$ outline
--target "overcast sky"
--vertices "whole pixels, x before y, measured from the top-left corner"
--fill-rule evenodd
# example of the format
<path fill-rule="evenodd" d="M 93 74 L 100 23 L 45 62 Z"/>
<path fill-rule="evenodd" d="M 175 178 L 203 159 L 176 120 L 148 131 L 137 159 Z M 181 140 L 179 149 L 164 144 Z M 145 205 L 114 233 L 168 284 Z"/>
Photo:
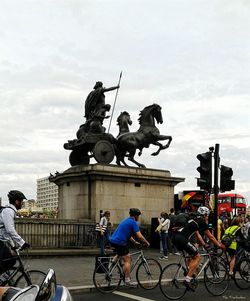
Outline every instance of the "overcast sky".
<path fill-rule="evenodd" d="M 0 177 L 0 194 L 5 202 L 8 190 L 18 189 L 24 192 L 28 198 L 36 198 L 36 179 L 57 171 L 61 172 L 70 167 L 68 160 L 69 152 L 62 147 L 64 143 L 74 138 L 79 125 L 84 123 L 84 102 L 96 81 L 102 81 L 106 87 L 116 85 L 122 69 L 123 75 L 110 131 L 115 137 L 119 131 L 115 121 L 120 112 L 126 110 L 130 113 L 133 123 L 130 130 L 137 131 L 139 113 L 145 106 L 156 103 L 162 106 L 163 124 L 158 126 L 161 134 L 171 135 L 173 140 L 169 149 L 162 151 L 157 157 L 149 156 L 156 148 L 145 149 L 139 160 L 149 168 L 169 170 L 173 176 L 186 178 L 185 182 L 176 186 L 176 192 L 186 189 L 197 189 L 196 182 L 198 161 L 196 157 L 198 153 L 206 152 L 211 145 L 220 144 L 220 163 L 233 168 L 237 191 L 250 199 L 250 2 L 246 0 L 149 0 L 17 0 L 0 0 L 0 107 Z M 116 91 L 106 93 L 106 103 L 113 105 Z M 108 128 L 109 120 L 104 124 Z"/>

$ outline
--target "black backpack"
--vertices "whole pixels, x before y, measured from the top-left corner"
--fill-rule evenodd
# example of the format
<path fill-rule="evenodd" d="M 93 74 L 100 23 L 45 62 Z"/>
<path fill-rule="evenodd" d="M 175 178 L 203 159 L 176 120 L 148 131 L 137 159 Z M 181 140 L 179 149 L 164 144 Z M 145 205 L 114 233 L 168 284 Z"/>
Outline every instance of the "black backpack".
<path fill-rule="evenodd" d="M 187 223 L 189 219 L 189 215 L 186 213 L 178 213 L 180 214 L 176 215 L 174 219 L 173 218 L 172 229 L 173 231 L 181 228 L 185 226 Z"/>

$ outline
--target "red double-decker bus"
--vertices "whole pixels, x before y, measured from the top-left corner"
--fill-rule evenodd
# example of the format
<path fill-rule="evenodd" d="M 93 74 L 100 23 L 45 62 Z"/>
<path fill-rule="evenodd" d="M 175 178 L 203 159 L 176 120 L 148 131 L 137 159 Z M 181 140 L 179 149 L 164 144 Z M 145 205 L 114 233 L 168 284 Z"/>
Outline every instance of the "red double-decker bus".
<path fill-rule="evenodd" d="M 222 193 L 218 195 L 218 215 L 228 213 L 231 215 L 245 215 L 247 206 L 246 200 L 244 196 L 236 193 Z"/>

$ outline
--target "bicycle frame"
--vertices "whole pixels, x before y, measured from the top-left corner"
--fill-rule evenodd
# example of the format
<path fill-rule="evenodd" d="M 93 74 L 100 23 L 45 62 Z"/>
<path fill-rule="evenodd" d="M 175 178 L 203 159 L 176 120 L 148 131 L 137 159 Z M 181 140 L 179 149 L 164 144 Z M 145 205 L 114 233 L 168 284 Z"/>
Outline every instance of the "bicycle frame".
<path fill-rule="evenodd" d="M 131 272 L 133 271 L 138 264 L 140 262 L 146 259 L 145 258 L 145 257 L 142 250 L 140 250 L 127 254 L 131 256 L 130 257 L 138 255 L 136 259 L 131 265 Z M 103 267 L 106 271 L 106 272 L 110 271 L 108 272 L 112 273 L 116 266 L 119 265 L 121 269 L 122 275 L 124 275 L 123 270 L 123 260 L 122 256 L 119 256 L 117 260 L 110 270 L 104 267 L 103 265 Z M 110 260 L 113 257 L 98 257 L 101 258 L 106 258 Z"/>
<path fill-rule="evenodd" d="M 196 274 L 195 278 L 198 279 L 202 273 L 211 262 L 212 262 L 211 257 L 212 255 L 209 252 L 205 253 L 200 253 L 200 256 L 203 257 L 203 263 L 201 259 L 201 265 L 200 270 L 198 266 L 197 269 L 199 269 L 198 273 Z M 179 267 L 178 272 L 177 270 L 176 276 L 178 276 L 180 272 L 182 267 L 184 266 L 185 267 L 187 272 L 188 272 L 188 266 L 187 261 L 189 258 L 193 258 L 191 256 L 187 255 L 185 255 L 184 251 L 178 263 Z M 204 260 L 205 258 L 205 262 Z"/>
<path fill-rule="evenodd" d="M 129 253 L 130 257 L 132 257 L 138 255 L 135 261 L 133 263 L 132 261 L 131 268 L 131 272 L 133 271 L 140 261 L 144 260 L 145 258 L 145 257 L 142 250 L 138 250 L 140 251 L 134 251 L 136 252 Z M 121 257 L 120 260 L 122 259 Z"/>

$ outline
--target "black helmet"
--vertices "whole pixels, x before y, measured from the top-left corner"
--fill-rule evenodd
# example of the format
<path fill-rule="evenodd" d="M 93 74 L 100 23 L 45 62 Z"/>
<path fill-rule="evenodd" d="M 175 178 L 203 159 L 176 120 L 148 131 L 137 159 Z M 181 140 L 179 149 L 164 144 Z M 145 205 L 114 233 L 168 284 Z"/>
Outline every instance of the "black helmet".
<path fill-rule="evenodd" d="M 137 216 L 141 215 L 141 211 L 137 208 L 130 208 L 129 212 L 130 216 Z"/>
<path fill-rule="evenodd" d="M 11 190 L 8 194 L 9 201 L 13 201 L 14 202 L 16 200 L 21 200 L 26 199 L 25 195 L 21 192 L 17 190 Z"/>

